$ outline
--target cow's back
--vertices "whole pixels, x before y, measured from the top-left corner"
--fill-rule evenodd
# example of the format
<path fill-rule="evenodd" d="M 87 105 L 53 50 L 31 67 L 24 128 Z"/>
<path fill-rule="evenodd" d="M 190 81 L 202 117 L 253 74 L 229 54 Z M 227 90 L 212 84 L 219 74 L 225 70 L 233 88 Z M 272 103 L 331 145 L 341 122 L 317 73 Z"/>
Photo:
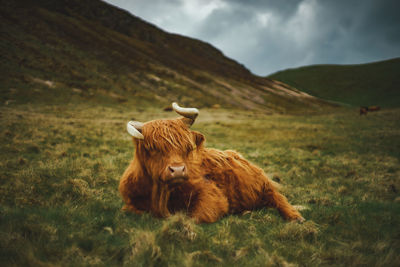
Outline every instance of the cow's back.
<path fill-rule="evenodd" d="M 209 180 L 215 182 L 217 186 L 223 190 L 227 197 L 229 202 L 231 212 L 239 212 L 245 210 L 252 209 L 260 206 L 260 198 L 262 198 L 266 185 L 270 183 L 262 170 L 245 159 L 238 153 L 232 150 L 222 151 L 215 149 L 205 149 L 203 154 L 202 167 L 204 173 L 204 177 Z"/>

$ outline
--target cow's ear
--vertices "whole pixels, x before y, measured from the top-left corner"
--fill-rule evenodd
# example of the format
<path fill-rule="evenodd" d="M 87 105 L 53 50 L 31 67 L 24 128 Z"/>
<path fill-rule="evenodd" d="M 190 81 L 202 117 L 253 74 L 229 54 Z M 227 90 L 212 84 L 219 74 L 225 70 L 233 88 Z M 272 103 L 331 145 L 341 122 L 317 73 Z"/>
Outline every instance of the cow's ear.
<path fill-rule="evenodd" d="M 205 140 L 205 136 L 199 132 L 195 131 L 191 131 L 194 139 L 194 141 L 197 147 L 198 147 L 202 146 Z"/>

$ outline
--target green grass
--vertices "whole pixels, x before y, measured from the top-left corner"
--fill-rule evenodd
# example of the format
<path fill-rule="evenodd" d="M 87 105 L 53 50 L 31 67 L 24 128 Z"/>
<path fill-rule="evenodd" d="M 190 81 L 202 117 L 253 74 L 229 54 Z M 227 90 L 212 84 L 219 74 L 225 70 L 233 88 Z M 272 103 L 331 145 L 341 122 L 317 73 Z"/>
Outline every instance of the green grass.
<path fill-rule="evenodd" d="M 400 107 L 400 58 L 396 58 L 390 60 L 358 65 L 323 65 L 307 66 L 294 69 L 290 69 L 278 72 L 269 76 L 270 78 L 281 81 L 309 94 L 328 100 L 345 104 L 356 106 L 366 106 L 377 105 L 385 107 Z"/>
<path fill-rule="evenodd" d="M 119 179 L 133 156 L 133 145 L 125 129 L 125 123 L 132 118 L 144 121 L 157 118 L 176 117 L 173 113 L 162 112 L 160 108 L 137 109 L 111 103 L 100 105 L 95 102 L 45 105 L 40 104 L 8 105 L 0 108 L 0 261 L 7 266 L 35 266 L 50 265 L 73 266 L 219 266 L 223 265 L 244 266 L 276 265 L 281 266 L 396 266 L 400 260 L 400 202 L 399 198 L 400 180 L 400 114 L 398 109 L 386 110 L 360 117 L 356 110 L 349 109 L 326 115 L 301 116 L 273 115 L 233 110 L 202 110 L 193 128 L 206 134 L 207 146 L 222 149 L 235 149 L 262 168 L 276 181 L 282 185 L 282 190 L 292 204 L 303 206 L 302 214 L 307 220 L 304 224 L 288 223 L 273 209 L 260 209 L 241 215 L 230 215 L 213 224 L 196 225 L 182 213 L 167 219 L 153 218 L 150 214 L 137 215 L 121 213 L 122 202 L 118 192 Z"/>

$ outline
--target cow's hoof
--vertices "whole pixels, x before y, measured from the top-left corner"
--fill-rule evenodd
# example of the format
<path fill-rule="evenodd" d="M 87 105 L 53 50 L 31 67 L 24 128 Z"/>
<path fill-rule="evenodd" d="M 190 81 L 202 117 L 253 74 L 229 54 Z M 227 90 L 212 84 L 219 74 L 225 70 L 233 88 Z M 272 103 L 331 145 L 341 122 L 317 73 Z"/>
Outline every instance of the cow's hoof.
<path fill-rule="evenodd" d="M 139 215 L 143 213 L 143 211 L 138 210 L 132 206 L 128 205 L 124 205 L 121 209 L 123 212 L 128 213 L 132 213 L 139 214 Z"/>
<path fill-rule="evenodd" d="M 306 221 L 305 220 L 303 217 L 298 217 L 297 219 L 296 217 L 296 222 L 300 224 L 301 224 Z"/>
<path fill-rule="evenodd" d="M 247 210 L 243 211 L 241 215 L 243 216 L 249 214 L 251 214 L 251 211 Z"/>

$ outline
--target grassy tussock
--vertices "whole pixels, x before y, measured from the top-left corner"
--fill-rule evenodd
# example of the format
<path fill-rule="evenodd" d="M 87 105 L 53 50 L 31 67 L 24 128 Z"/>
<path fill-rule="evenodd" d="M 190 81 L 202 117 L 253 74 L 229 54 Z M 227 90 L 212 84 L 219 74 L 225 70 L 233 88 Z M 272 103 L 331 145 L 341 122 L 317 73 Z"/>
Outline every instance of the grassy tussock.
<path fill-rule="evenodd" d="M 315 240 L 320 232 L 318 227 L 315 222 L 311 221 L 306 221 L 305 223 L 301 224 L 296 223 L 292 222 L 285 225 L 277 232 L 276 237 L 277 238 L 281 240 L 285 240 L 300 241 L 306 240 L 311 242 Z"/>
<path fill-rule="evenodd" d="M 307 220 L 304 224 L 286 223 L 274 209 L 263 209 L 227 216 L 213 224 L 197 225 L 182 213 L 166 219 L 155 218 L 148 214 L 137 215 L 121 212 L 122 202 L 117 190 L 119 179 L 133 155 L 133 145 L 125 130 L 125 122 L 133 118 L 144 121 L 156 118 L 175 117 L 173 113 L 166 113 L 154 108 L 146 110 L 127 110 L 124 106 L 102 107 L 88 104 L 58 106 L 9 106 L 0 108 L 0 140 L 1 144 L 0 163 L 0 258 L 3 265 L 14 266 L 224 266 L 276 266 L 364 265 L 395 266 L 400 260 L 398 254 L 400 248 L 398 226 L 400 222 L 399 181 L 400 121 L 398 110 L 386 110 L 360 118 L 355 110 L 343 110 L 335 114 L 307 116 L 268 115 L 252 112 L 222 110 L 202 110 L 194 128 L 207 136 L 207 146 L 222 149 L 234 149 L 264 169 L 279 186 L 291 203 L 299 209 Z"/>
<path fill-rule="evenodd" d="M 162 256 L 161 249 L 157 244 L 156 241 L 155 233 L 148 231 L 143 231 L 137 230 L 139 231 L 130 231 L 130 240 L 131 254 L 128 254 L 128 258 L 123 261 L 128 265 L 132 262 L 141 262 L 144 266 L 148 266 L 155 262 Z"/>
<path fill-rule="evenodd" d="M 180 241 L 190 242 L 196 240 L 198 234 L 197 233 L 199 230 L 193 221 L 183 214 L 178 214 L 173 216 L 166 220 L 161 229 L 161 237 L 167 241 L 176 242 L 182 242 Z"/>

